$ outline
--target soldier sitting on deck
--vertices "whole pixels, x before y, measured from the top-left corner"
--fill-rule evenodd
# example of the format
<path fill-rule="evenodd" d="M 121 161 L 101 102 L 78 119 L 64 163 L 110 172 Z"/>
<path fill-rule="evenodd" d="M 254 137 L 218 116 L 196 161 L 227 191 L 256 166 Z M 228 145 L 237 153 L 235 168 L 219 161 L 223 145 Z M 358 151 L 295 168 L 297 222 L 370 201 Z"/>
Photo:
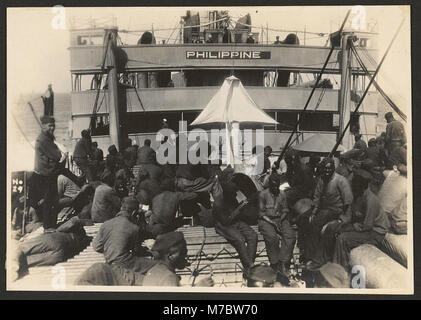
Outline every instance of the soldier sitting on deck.
<path fill-rule="evenodd" d="M 289 212 L 285 193 L 279 189 L 280 185 L 280 176 L 274 172 L 269 179 L 269 188 L 261 191 L 259 197 L 259 230 L 263 235 L 270 264 L 275 271 L 280 273 L 286 275 L 292 255 L 296 239 L 296 233 L 291 226 L 287 216 Z M 281 237 L 281 246 L 279 246 L 279 234 Z"/>
<path fill-rule="evenodd" d="M 92 221 L 99 223 L 113 218 L 117 214 L 121 204 L 119 196 L 116 189 L 117 184 L 112 173 L 108 173 L 108 175 L 103 177 L 103 183 L 96 188 L 93 200 L 91 212 L 91 217 Z"/>
<path fill-rule="evenodd" d="M 315 269 L 321 266 L 325 259 L 323 255 L 325 252 L 322 241 L 321 232 L 326 224 L 333 221 L 341 221 L 345 218 L 353 200 L 353 195 L 350 184 L 346 178 L 336 173 L 333 158 L 325 158 L 322 162 L 322 173 L 316 187 L 313 199 L 313 210 L 308 220 L 308 224 L 303 226 L 305 229 L 306 237 L 304 255 L 306 260 L 309 260 L 306 267 L 310 270 Z"/>
<path fill-rule="evenodd" d="M 354 139 L 355 137 L 355 143 L 353 147 L 353 150 L 358 150 L 358 154 L 356 155 L 356 159 L 359 160 L 363 160 L 366 158 L 367 146 L 366 142 L 362 139 L 362 135 L 360 134 L 355 134 Z"/>
<path fill-rule="evenodd" d="M 142 261 L 137 258 L 143 253 L 141 245 L 144 237 L 144 228 L 145 224 L 143 212 L 139 212 L 139 203 L 135 198 L 127 197 L 123 199 L 120 212 L 114 218 L 107 221 L 102 224 L 98 233 L 93 242 L 93 247 L 96 251 L 104 254 L 106 262 L 112 266 L 117 266 L 117 269 L 121 268 L 136 271 L 142 267 Z M 119 271 L 124 272 L 124 270 Z"/>
<path fill-rule="evenodd" d="M 333 262 L 342 265 L 345 269 L 349 269 L 349 255 L 351 250 L 356 247 L 363 244 L 369 244 L 378 245 L 382 242 L 385 235 L 389 230 L 390 226 L 390 222 L 381 205 L 378 197 L 370 190 L 369 183 L 373 178 L 369 172 L 359 169 L 355 173 L 352 183 L 352 188 L 354 195 L 354 200 L 351 209 L 352 214 L 350 224 L 341 227 L 341 233 L 337 236 L 333 257 Z M 330 224 L 337 223 L 332 221 Z M 339 221 L 338 223 L 343 223 Z"/>
<path fill-rule="evenodd" d="M 382 160 L 380 155 L 380 151 L 378 146 L 377 145 L 376 140 L 375 138 L 371 138 L 368 142 L 368 146 L 366 154 L 367 159 L 371 160 L 372 161 L 374 166 L 377 167 L 379 167 L 383 165 Z"/>
<path fill-rule="evenodd" d="M 146 274 L 143 280 L 143 286 L 180 286 L 180 279 L 175 272 L 176 269 L 182 269 L 189 265 L 186 259 L 187 255 L 187 244 L 182 232 L 171 232 L 158 236 L 151 250 L 156 263 Z M 214 283 L 211 277 L 207 277 L 200 280 L 195 286 L 212 287 Z"/>
<path fill-rule="evenodd" d="M 71 206 L 73 202 L 73 200 L 79 193 L 81 189 L 81 188 L 68 178 L 63 175 L 59 175 L 57 180 L 58 194 L 58 209 L 62 210 L 62 208 Z"/>
<path fill-rule="evenodd" d="M 108 167 L 112 168 L 114 174 L 117 170 L 125 168 L 124 160 L 123 155 L 119 152 L 118 151 L 115 145 L 111 145 L 108 149 L 108 153 L 109 153 L 106 158 L 106 159 L 111 165 Z"/>
<path fill-rule="evenodd" d="M 243 268 L 243 274 L 246 278 L 248 270 L 254 265 L 256 256 L 257 246 L 257 233 L 239 217 L 241 210 L 247 203 L 247 201 L 239 203 L 236 198 L 237 187 L 234 183 L 222 180 L 220 185 L 218 181 L 213 185 L 212 195 L 214 200 L 213 207 L 213 217 L 215 224 L 215 231 L 222 236 L 234 247 L 238 254 Z"/>
<path fill-rule="evenodd" d="M 162 190 L 160 186 L 158 181 L 154 179 L 151 179 L 148 171 L 144 168 L 140 168 L 140 169 L 136 178 L 133 183 L 134 187 L 134 191 L 136 195 L 142 190 L 146 192 L 147 196 L 146 200 L 145 204 L 150 204 L 153 198 L 162 192 Z"/>
<path fill-rule="evenodd" d="M 126 148 L 125 148 L 123 153 L 125 166 L 130 169 L 133 168 L 134 165 L 136 165 L 137 157 L 137 152 L 136 148 L 132 145 L 132 140 L 130 139 L 128 139 Z"/>
<path fill-rule="evenodd" d="M 96 263 L 82 273 L 75 282 L 76 285 L 120 285 L 143 286 L 180 286 L 180 277 L 176 275 L 175 270 L 184 268 L 189 265 L 186 259 L 187 253 L 187 247 L 184 235 L 180 232 L 171 232 L 159 236 L 156 240 L 151 250 L 153 255 L 153 259 L 139 257 L 139 270 L 135 272 L 131 270 L 122 268 L 118 266 L 101 263 Z M 207 277 L 200 280 L 195 286 L 212 287 L 214 283 L 211 277 Z"/>
<path fill-rule="evenodd" d="M 152 199 L 151 206 L 152 212 L 151 210 L 150 215 L 146 229 L 153 238 L 161 234 L 173 231 L 179 227 L 179 221 L 175 218 L 181 201 L 186 200 L 190 200 L 196 198 L 196 193 L 180 192 L 164 191 L 157 195 Z"/>

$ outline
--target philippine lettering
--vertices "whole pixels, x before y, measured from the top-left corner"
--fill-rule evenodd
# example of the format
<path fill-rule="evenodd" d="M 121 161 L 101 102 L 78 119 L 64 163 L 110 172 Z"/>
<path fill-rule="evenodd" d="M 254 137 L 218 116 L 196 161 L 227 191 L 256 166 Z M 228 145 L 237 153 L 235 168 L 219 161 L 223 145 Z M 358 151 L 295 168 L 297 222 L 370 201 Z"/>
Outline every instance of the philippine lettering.
<path fill-rule="evenodd" d="M 189 59 L 271 59 L 271 51 L 186 51 L 186 58 Z"/>

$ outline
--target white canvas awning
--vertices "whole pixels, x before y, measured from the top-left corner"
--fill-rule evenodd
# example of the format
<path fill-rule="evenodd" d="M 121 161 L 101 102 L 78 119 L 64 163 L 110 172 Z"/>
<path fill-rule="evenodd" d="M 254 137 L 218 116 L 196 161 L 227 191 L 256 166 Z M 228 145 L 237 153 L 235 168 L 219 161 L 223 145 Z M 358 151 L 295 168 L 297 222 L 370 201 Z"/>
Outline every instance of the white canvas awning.
<path fill-rule="evenodd" d="M 332 150 L 336 143 L 335 137 L 329 137 L 325 135 L 321 135 L 320 133 L 317 133 L 300 143 L 291 147 L 293 149 L 303 153 L 325 154 L 329 154 Z M 346 150 L 342 145 L 338 145 L 337 152 L 342 152 Z"/>
<path fill-rule="evenodd" d="M 278 124 L 278 122 L 276 121 L 259 108 L 251 98 L 243 86 L 240 80 L 233 76 L 226 78 L 222 86 L 195 120 L 190 124 L 193 125 L 216 123 L 220 123 L 245 122 L 267 124 Z"/>

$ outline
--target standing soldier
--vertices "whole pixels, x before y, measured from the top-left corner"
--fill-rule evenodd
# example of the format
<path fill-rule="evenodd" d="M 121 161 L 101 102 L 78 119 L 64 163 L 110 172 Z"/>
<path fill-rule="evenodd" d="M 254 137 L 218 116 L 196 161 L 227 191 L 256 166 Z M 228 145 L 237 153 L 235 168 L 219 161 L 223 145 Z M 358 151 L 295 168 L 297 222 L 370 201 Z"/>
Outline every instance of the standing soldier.
<path fill-rule="evenodd" d="M 87 181 L 90 182 L 94 180 L 94 177 L 92 173 L 92 164 L 90 164 L 91 159 L 92 155 L 92 143 L 90 134 L 88 130 L 82 130 L 81 134 L 81 138 L 76 144 L 73 155 L 73 158 L 76 164 L 86 177 Z"/>
<path fill-rule="evenodd" d="M 92 146 L 91 151 L 92 149 L 92 160 L 95 165 L 96 171 L 95 169 L 96 175 L 96 177 L 100 176 L 104 169 L 105 163 L 104 159 L 104 155 L 102 149 L 98 148 L 98 144 L 95 140 L 93 143 L 92 141 Z"/>
<path fill-rule="evenodd" d="M 137 152 L 138 150 L 133 146 L 131 138 L 127 140 L 127 145 L 123 152 L 124 162 L 127 168 L 132 169 L 135 164 L 136 166 L 137 158 Z"/>
<path fill-rule="evenodd" d="M 213 43 L 212 35 L 210 34 L 208 34 L 208 40 L 207 38 L 206 43 Z"/>
<path fill-rule="evenodd" d="M 404 127 L 402 123 L 394 119 L 392 112 L 385 113 L 385 118 L 387 122 L 385 142 L 385 146 L 389 157 L 394 149 L 402 146 L 406 144 L 406 138 L 405 131 Z"/>
<path fill-rule="evenodd" d="M 279 40 L 280 37 L 278 36 L 276 36 L 276 42 L 275 40 L 274 44 L 282 44 L 282 41 Z"/>
<path fill-rule="evenodd" d="M 38 187 L 43 198 L 42 209 L 42 218 L 44 230 L 45 233 L 54 232 L 56 227 L 58 198 L 57 179 L 62 167 L 62 163 L 66 160 L 66 155 L 61 152 L 54 141 L 55 119 L 50 116 L 43 116 L 41 119 L 42 130 L 36 141 L 35 150 L 35 156 L 34 175 L 35 185 Z"/>
<path fill-rule="evenodd" d="M 246 41 L 246 43 L 255 43 L 255 41 L 253 37 L 253 35 L 254 34 L 250 33 L 249 32 L 248 37 Z"/>

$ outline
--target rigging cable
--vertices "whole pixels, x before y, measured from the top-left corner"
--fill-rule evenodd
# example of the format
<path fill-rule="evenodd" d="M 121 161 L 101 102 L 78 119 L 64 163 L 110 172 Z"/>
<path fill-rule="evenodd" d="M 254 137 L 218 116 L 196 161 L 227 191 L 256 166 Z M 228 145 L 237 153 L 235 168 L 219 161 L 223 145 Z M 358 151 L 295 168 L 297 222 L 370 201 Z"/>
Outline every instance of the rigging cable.
<path fill-rule="evenodd" d="M 228 16 L 226 16 L 222 18 L 208 23 L 198 25 L 188 26 L 183 26 L 182 29 L 197 28 L 203 27 L 222 21 L 226 20 L 230 17 Z M 150 30 L 129 30 L 121 29 L 123 30 L 119 30 L 119 32 L 126 33 L 142 33 Z M 154 32 L 161 31 L 171 31 L 174 29 L 172 28 L 163 28 L 161 29 L 154 29 Z"/>
<path fill-rule="evenodd" d="M 134 89 L 139 102 L 141 107 L 142 108 L 145 113 L 146 111 L 141 100 L 137 90 L 135 86 L 133 86 L 133 90 Z"/>
<path fill-rule="evenodd" d="M 360 50 L 369 61 L 371 64 L 376 65 L 376 62 L 373 57 L 369 54 L 368 50 L 364 48 L 359 48 L 362 50 Z M 382 78 L 386 81 L 390 83 L 392 88 L 394 88 L 394 84 L 387 74 L 386 70 L 383 70 L 382 75 L 377 76 L 380 80 Z M 398 91 L 394 91 L 393 93 L 401 98 L 401 99 L 406 100 Z M 386 97 L 385 99 L 387 100 Z"/>
<path fill-rule="evenodd" d="M 362 114 L 361 112 L 360 117 L 362 116 L 364 123 L 365 133 L 367 133 L 363 136 L 367 143 L 368 143 L 368 139 L 367 134 L 368 134 L 366 118 L 364 114 L 365 113 L 364 104 L 361 105 L 362 109 Z M 358 91 L 358 84 L 357 77 L 355 74 L 353 77 L 353 85 L 355 96 L 358 97 L 357 93 Z M 356 107 L 358 102 L 355 98 L 354 100 L 354 111 Z M 350 60 L 349 61 L 350 69 L 352 70 L 353 67 L 352 66 Z M 359 70 L 358 66 L 357 68 L 356 66 L 357 70 Z M 351 94 L 352 96 L 352 92 L 351 90 Z M 352 91 L 352 88 L 351 89 Z"/>
<path fill-rule="evenodd" d="M 357 114 L 358 110 L 367 94 L 369 89 L 374 82 L 374 80 L 378 73 L 390 49 L 400 30 L 405 20 L 406 19 L 403 19 L 400 24 L 396 32 L 386 50 L 382 58 L 373 75 L 370 79 L 370 81 L 362 96 L 359 101 L 359 102 L 352 115 L 353 115 Z M 332 157 L 334 153 L 335 153 L 345 134 L 350 125 L 350 119 L 344 129 L 335 145 L 330 153 L 328 157 Z M 352 44 L 351 47 L 352 49 Z"/>
<path fill-rule="evenodd" d="M 22 128 L 19 124 L 15 115 L 12 111 L 11 113 L 12 117 L 14 120 L 17 126 L 17 127 L 25 139 L 29 144 L 32 148 L 32 149 L 36 150 L 35 149 L 34 147 L 25 134 Z"/>
<path fill-rule="evenodd" d="M 98 80 L 97 81 L 97 89 L 93 110 L 91 117 L 91 120 L 89 126 L 89 130 L 92 131 L 93 124 L 95 120 L 95 118 L 97 111 L 97 105 L 99 97 L 100 92 L 103 73 L 101 73 Z M 107 33 L 106 41 L 103 48 L 104 48 L 103 59 L 101 66 L 101 71 L 104 72 L 104 69 L 107 55 L 108 51 L 108 46 L 110 39 L 111 33 Z M 107 75 L 107 79 L 108 81 L 108 77 Z"/>
<path fill-rule="evenodd" d="M 332 54 L 335 48 L 333 45 L 332 45 L 328 55 L 320 72 L 317 77 L 316 83 L 315 84 L 309 96 L 303 109 L 303 113 L 307 110 L 309 103 L 322 76 L 326 68 Z M 291 133 L 287 141 L 284 146 L 280 155 L 275 163 L 277 168 L 279 165 L 285 153 L 291 142 L 293 136 L 297 130 L 299 125 L 299 117 L 297 122 L 296 122 L 294 130 Z M 350 10 L 348 10 L 348 11 L 343 22 L 339 31 L 340 36 L 341 34 L 346 22 L 350 14 Z"/>
<path fill-rule="evenodd" d="M 175 31 L 176 30 L 178 30 L 178 27 L 180 23 L 178 21 L 176 25 L 174 28 L 166 41 L 166 43 L 168 43 Z"/>
<path fill-rule="evenodd" d="M 207 236 L 206 233 L 206 229 L 207 228 L 203 227 L 203 238 L 200 249 L 197 254 L 198 262 L 195 268 L 192 272 L 193 278 L 191 286 L 193 287 L 196 279 L 199 274 L 199 267 L 202 259 L 202 255 Z"/>
<path fill-rule="evenodd" d="M 399 116 L 406 122 L 407 122 L 407 116 L 391 99 L 381 88 L 375 80 L 373 78 L 373 84 L 382 96 L 386 101 Z M 356 57 L 357 60 L 364 71 L 371 81 L 372 77 L 369 73 L 357 51 L 354 45 L 352 43 L 351 48 L 351 49 Z"/>
<path fill-rule="evenodd" d="M 280 32 L 293 33 L 303 33 L 317 35 L 320 37 L 323 37 L 329 34 L 327 33 L 323 32 L 307 32 L 295 30 L 289 30 L 279 29 L 267 28 L 267 30 L 272 31 Z M 236 23 L 253 28 L 255 28 L 259 29 L 261 27 L 258 27 L 248 24 L 237 21 Z"/>
<path fill-rule="evenodd" d="M 41 128 L 42 126 L 40 120 L 36 114 L 34 109 L 31 103 L 31 102 L 28 101 L 27 104 L 28 104 L 33 115 L 36 120 L 36 121 Z"/>

